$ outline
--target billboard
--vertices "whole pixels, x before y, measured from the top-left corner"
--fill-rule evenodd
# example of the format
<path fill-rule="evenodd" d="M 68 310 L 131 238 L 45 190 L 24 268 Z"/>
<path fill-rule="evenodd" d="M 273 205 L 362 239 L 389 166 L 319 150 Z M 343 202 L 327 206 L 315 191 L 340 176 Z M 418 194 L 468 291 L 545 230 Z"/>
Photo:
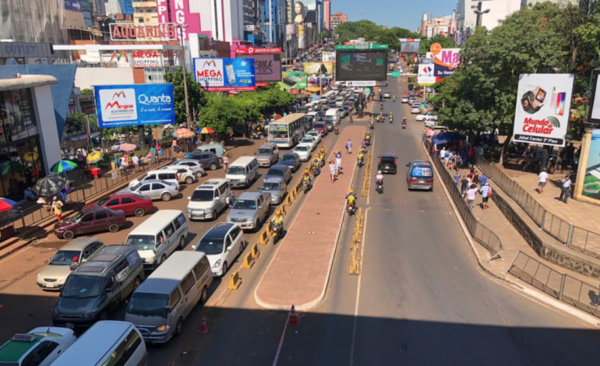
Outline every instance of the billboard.
<path fill-rule="evenodd" d="M 283 72 L 282 80 L 279 84 L 280 88 L 284 90 L 289 91 L 293 89 L 306 89 L 308 86 L 307 78 L 307 74 L 303 72 Z"/>
<path fill-rule="evenodd" d="M 159 39 L 167 41 L 170 40 L 177 40 L 177 29 L 175 23 L 169 23 L 149 25 L 142 25 L 131 23 L 110 23 L 109 27 L 111 40 L 114 41 L 150 41 Z"/>
<path fill-rule="evenodd" d="M 194 78 L 205 90 L 212 91 L 252 91 L 256 89 L 256 78 L 253 58 L 243 59 L 217 58 L 194 58 Z"/>
<path fill-rule="evenodd" d="M 64 0 L 64 8 L 65 10 L 81 12 L 83 11 L 82 7 L 81 0 Z"/>
<path fill-rule="evenodd" d="M 385 81 L 387 77 L 388 57 L 388 50 L 366 49 L 362 50 L 358 49 L 338 49 L 336 51 L 336 81 L 361 81 L 366 80 L 381 81 Z"/>
<path fill-rule="evenodd" d="M 533 143 L 555 146 L 565 146 L 571 103 L 574 75 L 570 74 L 521 74 L 518 87 L 513 136 L 514 142 Z"/>
<path fill-rule="evenodd" d="M 330 62 L 321 62 L 323 63 L 315 62 L 308 62 L 304 63 L 304 71 L 308 74 L 315 74 L 319 73 L 323 65 L 327 70 L 326 74 L 333 75 L 334 69 L 334 63 Z"/>
<path fill-rule="evenodd" d="M 420 39 L 406 38 L 401 38 L 399 39 L 401 44 L 400 51 L 402 53 L 416 53 L 419 51 L 420 45 Z"/>
<path fill-rule="evenodd" d="M 290 23 L 300 24 L 309 23 L 317 23 L 316 4 L 317 0 L 289 0 L 288 3 L 291 8 L 291 13 Z"/>
<path fill-rule="evenodd" d="M 96 108 L 98 116 L 99 128 L 105 128 L 161 124 L 171 124 L 176 122 L 175 117 L 173 88 L 173 84 L 135 84 L 133 85 L 123 85 L 95 86 L 94 89 L 96 100 Z"/>
<path fill-rule="evenodd" d="M 163 24 L 174 23 L 181 26 L 186 26 L 186 28 L 178 28 L 176 33 L 177 41 L 182 34 L 184 40 L 189 40 L 189 34 L 196 34 L 201 33 L 200 20 L 200 14 L 190 12 L 189 0 L 156 0 L 156 11 L 158 14 L 158 21 L 161 25 Z M 169 39 L 160 39 L 164 41 Z"/>
<path fill-rule="evenodd" d="M 600 200 L 600 129 L 593 129 L 589 148 L 589 152 L 584 179 L 582 195 L 595 199 Z"/>
<path fill-rule="evenodd" d="M 254 59 L 254 64 L 256 76 L 256 83 L 274 82 L 278 82 L 282 80 L 281 65 L 281 48 L 260 48 L 251 47 L 243 49 L 236 49 L 237 58 Z"/>
<path fill-rule="evenodd" d="M 132 51 L 133 67 L 139 68 L 148 67 L 157 67 L 169 65 L 174 65 L 175 55 L 174 51 L 168 50 L 142 50 L 138 51 Z"/>
<path fill-rule="evenodd" d="M 335 62 L 336 60 L 336 56 L 335 52 L 322 52 L 322 62 Z"/>
<path fill-rule="evenodd" d="M 420 85 L 431 85 L 436 83 L 436 78 L 434 75 L 434 65 L 430 64 L 420 64 L 419 66 L 418 64 L 417 83 Z"/>
<path fill-rule="evenodd" d="M 446 49 L 438 48 L 440 49 L 431 49 L 434 57 L 434 74 L 439 81 L 444 78 L 453 74 L 456 69 L 460 63 L 460 58 L 459 56 L 460 48 Z"/>
<path fill-rule="evenodd" d="M 592 75 L 591 88 L 592 90 L 591 97 L 588 102 L 589 104 L 587 120 L 586 122 L 596 124 L 600 124 L 600 91 L 598 88 L 598 77 L 600 74 L 600 69 L 592 70 Z"/>

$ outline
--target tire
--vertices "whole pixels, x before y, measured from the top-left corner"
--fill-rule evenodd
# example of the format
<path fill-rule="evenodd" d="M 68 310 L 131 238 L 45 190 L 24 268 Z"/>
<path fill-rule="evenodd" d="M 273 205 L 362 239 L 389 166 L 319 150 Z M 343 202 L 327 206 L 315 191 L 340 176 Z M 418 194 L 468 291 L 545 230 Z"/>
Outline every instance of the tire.
<path fill-rule="evenodd" d="M 208 293 L 207 288 L 208 287 L 204 286 L 202 291 L 200 299 L 200 303 L 205 304 L 208 298 Z"/>
<path fill-rule="evenodd" d="M 188 177 L 185 179 L 185 183 L 189 185 L 193 183 L 194 182 L 194 178 L 192 177 Z"/>
<path fill-rule="evenodd" d="M 182 250 L 185 248 L 185 238 L 182 236 L 180 239 L 179 249 Z"/>
<path fill-rule="evenodd" d="M 209 166 L 209 169 L 214 171 L 215 170 L 217 169 L 217 164 L 213 163 L 212 162 Z"/>
<path fill-rule="evenodd" d="M 222 266 L 222 276 L 225 276 L 226 272 L 227 274 L 228 267 L 228 263 L 226 262 L 224 262 Z"/>
<path fill-rule="evenodd" d="M 243 240 L 240 244 L 239 249 L 239 254 L 241 255 L 244 250 L 244 243 Z"/>
<path fill-rule="evenodd" d="M 68 230 L 63 233 L 63 238 L 69 240 L 73 239 L 75 236 L 75 235 L 74 231 L 70 230 Z"/>
<path fill-rule="evenodd" d="M 134 286 L 133 291 L 134 291 L 140 286 L 141 282 L 140 278 L 138 277 L 137 277 L 134 282 Z"/>
<path fill-rule="evenodd" d="M 119 225 L 114 223 L 109 225 L 108 226 L 108 231 L 112 233 L 118 232 L 119 230 Z"/>
<path fill-rule="evenodd" d="M 163 264 L 166 260 L 166 254 L 163 254 L 161 257 L 160 265 L 161 264 Z"/>
<path fill-rule="evenodd" d="M 175 328 L 174 336 L 178 336 L 182 333 L 183 323 L 183 319 L 184 318 L 180 317 L 177 322 Z"/>
<path fill-rule="evenodd" d="M 171 200 L 171 194 L 169 193 L 163 193 L 161 196 L 162 201 L 167 202 Z"/>
<path fill-rule="evenodd" d="M 198 178 L 204 177 L 203 176 L 202 171 L 197 171 L 196 176 Z"/>
<path fill-rule="evenodd" d="M 215 210 L 214 209 L 212 213 L 213 219 L 213 220 L 217 220 L 217 211 Z"/>
<path fill-rule="evenodd" d="M 141 208 L 137 208 L 136 210 L 135 208 L 134 215 L 137 217 L 141 217 L 145 215 L 145 209 Z"/>

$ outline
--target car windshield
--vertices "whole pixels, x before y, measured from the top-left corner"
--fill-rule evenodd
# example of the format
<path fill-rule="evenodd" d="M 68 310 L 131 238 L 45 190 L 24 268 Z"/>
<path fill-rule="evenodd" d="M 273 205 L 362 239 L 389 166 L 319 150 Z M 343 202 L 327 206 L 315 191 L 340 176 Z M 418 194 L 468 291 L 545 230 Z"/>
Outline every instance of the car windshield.
<path fill-rule="evenodd" d="M 245 169 L 244 167 L 234 166 L 230 166 L 227 171 L 227 174 L 236 175 L 241 175 L 245 174 Z"/>
<path fill-rule="evenodd" d="M 136 191 L 141 187 L 142 183 L 139 183 L 137 184 L 132 187 L 131 186 L 131 191 Z"/>
<path fill-rule="evenodd" d="M 134 246 L 138 251 L 143 250 L 150 250 L 154 249 L 155 241 L 155 237 L 150 235 L 129 235 L 125 244 Z"/>
<path fill-rule="evenodd" d="M 281 160 L 281 162 L 294 162 L 296 160 L 294 156 L 288 155 L 284 155 Z"/>
<path fill-rule="evenodd" d="M 103 205 L 110 200 L 110 197 L 106 197 L 101 199 L 97 202 L 97 206 L 101 206 Z"/>
<path fill-rule="evenodd" d="M 78 212 L 76 215 L 69 219 L 67 219 L 67 222 L 72 223 L 78 222 L 83 216 L 84 215 L 83 212 Z"/>
<path fill-rule="evenodd" d="M 295 149 L 295 151 L 300 151 L 304 152 L 308 151 L 308 147 L 306 146 L 297 146 Z"/>
<path fill-rule="evenodd" d="M 256 210 L 256 202 L 253 200 L 247 200 L 239 199 L 237 200 L 236 200 L 233 206 L 233 209 L 244 210 Z"/>
<path fill-rule="evenodd" d="M 393 163 L 395 162 L 395 158 L 393 157 L 382 157 L 381 160 L 382 162 L 389 163 Z"/>
<path fill-rule="evenodd" d="M 213 199 L 213 191 L 211 190 L 197 190 L 193 192 L 191 199 L 191 201 L 196 202 L 203 202 L 212 201 Z"/>
<path fill-rule="evenodd" d="M 158 316 L 166 318 L 169 310 L 169 296 L 165 294 L 142 293 L 134 292 L 129 302 L 127 313 L 145 316 Z"/>
<path fill-rule="evenodd" d="M 269 176 L 278 176 L 283 177 L 284 175 L 284 171 L 281 169 L 270 169 L 267 173 L 266 175 Z"/>
<path fill-rule="evenodd" d="M 277 191 L 281 188 L 280 187 L 279 183 L 273 182 L 264 182 L 260 189 L 260 190 L 269 191 Z"/>
<path fill-rule="evenodd" d="M 301 141 L 304 143 L 313 143 L 313 138 L 311 137 L 304 137 Z"/>
<path fill-rule="evenodd" d="M 223 238 L 217 238 L 205 237 L 200 240 L 195 250 L 196 251 L 205 253 L 207 255 L 214 255 L 223 253 L 224 244 L 223 242 Z"/>
<path fill-rule="evenodd" d="M 411 175 L 417 177 L 431 177 L 433 176 L 431 167 L 419 166 L 414 166 L 412 170 Z"/>
<path fill-rule="evenodd" d="M 267 156 L 271 154 L 271 150 L 266 148 L 261 148 L 260 150 L 259 148 L 256 154 L 259 155 L 267 155 Z"/>
<path fill-rule="evenodd" d="M 49 263 L 51 265 L 66 266 L 70 265 L 74 262 L 74 258 L 79 258 L 80 254 L 80 251 L 68 250 L 60 250 L 53 256 Z"/>
<path fill-rule="evenodd" d="M 70 275 L 59 297 L 66 298 L 90 298 L 99 296 L 102 290 L 103 278 L 99 276 L 94 276 Z"/>

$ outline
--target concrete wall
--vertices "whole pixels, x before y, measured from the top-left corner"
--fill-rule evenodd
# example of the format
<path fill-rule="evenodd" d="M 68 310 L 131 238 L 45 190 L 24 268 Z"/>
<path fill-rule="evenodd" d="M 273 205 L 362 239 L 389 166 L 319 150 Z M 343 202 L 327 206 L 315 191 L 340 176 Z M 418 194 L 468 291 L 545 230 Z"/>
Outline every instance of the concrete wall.
<path fill-rule="evenodd" d="M 42 86 L 32 89 L 32 94 L 33 106 L 38 124 L 38 131 L 40 135 L 41 154 L 43 158 L 45 173 L 49 175 L 51 166 L 61 160 L 60 145 L 59 136 L 55 117 L 52 93 L 50 86 Z"/>
<path fill-rule="evenodd" d="M 78 67 L 75 76 L 75 86 L 84 89 L 91 88 L 97 85 L 107 85 L 134 84 L 133 68 L 92 68 Z"/>

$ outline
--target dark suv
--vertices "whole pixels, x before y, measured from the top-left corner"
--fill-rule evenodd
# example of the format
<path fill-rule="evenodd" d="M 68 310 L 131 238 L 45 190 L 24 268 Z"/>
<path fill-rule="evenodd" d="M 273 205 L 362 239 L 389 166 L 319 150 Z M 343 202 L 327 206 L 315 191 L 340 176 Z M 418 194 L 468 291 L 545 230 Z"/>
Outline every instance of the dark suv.
<path fill-rule="evenodd" d="M 185 159 L 192 159 L 198 161 L 206 168 L 211 170 L 215 170 L 219 167 L 221 163 L 219 157 L 215 154 L 211 152 L 203 152 L 199 153 L 189 153 L 185 155 Z"/>
<path fill-rule="evenodd" d="M 397 157 L 395 154 L 387 153 L 385 154 L 384 154 L 379 157 L 378 170 L 379 171 L 386 174 L 396 174 L 397 172 Z"/>

